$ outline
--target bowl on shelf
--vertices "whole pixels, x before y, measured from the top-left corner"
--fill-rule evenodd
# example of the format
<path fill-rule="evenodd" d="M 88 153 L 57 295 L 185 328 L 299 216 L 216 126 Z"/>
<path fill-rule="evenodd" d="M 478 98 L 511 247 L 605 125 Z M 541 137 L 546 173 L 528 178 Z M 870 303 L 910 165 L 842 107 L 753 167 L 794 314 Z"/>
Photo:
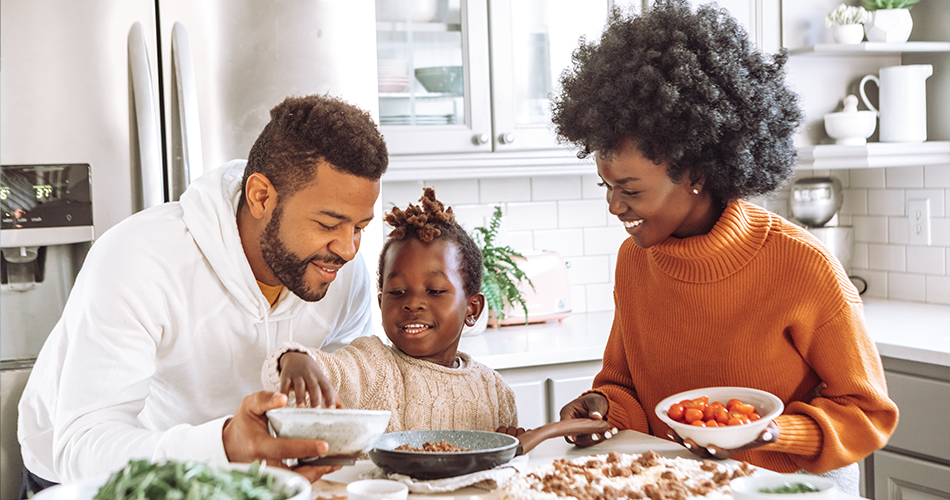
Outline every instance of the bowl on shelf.
<path fill-rule="evenodd" d="M 836 498 L 838 490 L 834 482 L 827 478 L 818 476 L 802 474 L 762 474 L 741 477 L 734 479 L 730 482 L 733 498 L 737 500 L 786 500 L 790 498 L 797 500 L 823 500 Z"/>
<path fill-rule="evenodd" d="M 335 463 L 342 464 L 354 462 L 363 453 L 371 449 L 375 442 L 385 432 L 392 412 L 384 410 L 337 409 L 284 407 L 267 411 L 266 415 L 273 434 L 280 438 L 301 439 L 319 439 L 327 442 L 329 446 L 328 452 L 323 457 L 302 461 L 331 465 Z"/>
<path fill-rule="evenodd" d="M 415 77 L 422 85 L 426 91 L 433 93 L 442 93 L 463 94 L 463 74 L 461 66 L 440 66 L 438 67 L 428 67 L 415 69 Z"/>
<path fill-rule="evenodd" d="M 824 126 L 828 135 L 840 145 L 866 145 L 866 139 L 875 132 L 877 121 L 877 111 L 858 111 L 857 106 L 857 96 L 849 95 L 843 99 L 843 110 L 839 112 L 828 113 L 824 115 Z"/>
<path fill-rule="evenodd" d="M 656 415 L 683 439 L 690 438 L 700 446 L 715 446 L 725 449 L 732 449 L 754 441 L 773 419 L 781 414 L 784 409 L 784 403 L 773 394 L 752 388 L 738 387 L 708 387 L 681 392 L 670 396 L 659 402 L 655 408 Z M 738 399 L 744 403 L 753 405 L 760 418 L 745 424 L 720 427 L 701 427 L 676 421 L 668 415 L 668 411 L 673 404 L 686 400 L 693 400 L 706 396 L 709 402 L 719 401 L 725 404 L 732 399 Z"/>

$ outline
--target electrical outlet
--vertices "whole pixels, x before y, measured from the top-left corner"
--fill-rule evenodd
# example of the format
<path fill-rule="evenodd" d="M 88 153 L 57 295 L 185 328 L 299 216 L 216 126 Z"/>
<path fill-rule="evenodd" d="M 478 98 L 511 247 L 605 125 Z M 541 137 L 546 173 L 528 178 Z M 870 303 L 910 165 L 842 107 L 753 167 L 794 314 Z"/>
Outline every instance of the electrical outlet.
<path fill-rule="evenodd" d="M 931 226 L 929 198 L 927 199 L 920 199 L 908 200 L 907 205 L 909 240 L 909 244 L 914 245 L 931 245 Z"/>

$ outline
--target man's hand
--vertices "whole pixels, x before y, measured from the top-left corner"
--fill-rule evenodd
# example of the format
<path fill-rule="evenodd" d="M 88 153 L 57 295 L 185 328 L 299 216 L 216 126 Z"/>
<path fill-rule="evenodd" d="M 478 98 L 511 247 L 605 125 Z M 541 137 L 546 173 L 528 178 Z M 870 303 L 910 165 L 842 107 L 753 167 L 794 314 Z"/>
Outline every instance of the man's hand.
<path fill-rule="evenodd" d="M 289 351 L 281 355 L 279 360 L 280 384 L 280 392 L 289 396 L 293 392 L 295 396 L 296 407 L 308 407 L 308 399 L 310 408 L 342 408 L 343 406 L 336 391 L 323 371 L 308 354 L 294 351 Z"/>
<path fill-rule="evenodd" d="M 222 432 L 223 444 L 229 462 L 248 463 L 257 460 L 267 460 L 267 465 L 287 468 L 280 462 L 284 459 L 297 459 L 321 456 L 327 452 L 330 446 L 324 441 L 313 439 L 282 439 L 271 436 L 269 432 L 265 412 L 272 409 L 285 407 L 288 397 L 284 394 L 262 391 L 245 397 L 234 416 L 225 423 Z M 324 475 L 340 468 L 335 466 L 300 466 L 293 469 L 312 482 Z"/>

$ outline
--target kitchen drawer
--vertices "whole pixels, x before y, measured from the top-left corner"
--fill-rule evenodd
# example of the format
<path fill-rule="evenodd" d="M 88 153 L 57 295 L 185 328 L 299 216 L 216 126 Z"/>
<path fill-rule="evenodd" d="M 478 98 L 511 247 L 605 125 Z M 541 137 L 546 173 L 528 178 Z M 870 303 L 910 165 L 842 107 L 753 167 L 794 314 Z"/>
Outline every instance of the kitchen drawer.
<path fill-rule="evenodd" d="M 950 411 L 950 383 L 901 373 L 885 371 L 889 395 L 898 405 L 900 416 L 898 426 L 887 444 L 887 448 L 895 448 L 946 460 L 950 460 Z"/>
<path fill-rule="evenodd" d="M 950 499 L 950 467 L 943 465 L 885 451 L 878 451 L 873 454 L 874 466 L 874 500 L 945 500 Z M 939 432 L 946 434 L 947 429 L 943 428 Z"/>
<path fill-rule="evenodd" d="M 505 381 L 512 389 L 515 395 L 518 412 L 518 426 L 527 429 L 535 428 L 547 423 L 546 373 L 542 370 L 533 367 L 529 368 L 503 369 L 499 371 Z"/>

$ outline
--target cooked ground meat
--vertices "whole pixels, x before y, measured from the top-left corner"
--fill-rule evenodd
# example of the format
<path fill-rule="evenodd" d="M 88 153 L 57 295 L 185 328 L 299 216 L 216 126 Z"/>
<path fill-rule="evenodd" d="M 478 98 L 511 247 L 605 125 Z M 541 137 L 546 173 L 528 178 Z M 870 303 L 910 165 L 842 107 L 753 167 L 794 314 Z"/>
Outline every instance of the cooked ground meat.
<path fill-rule="evenodd" d="M 425 452 L 450 452 L 471 451 L 467 448 L 462 448 L 455 445 L 444 440 L 440 442 L 425 442 L 421 448 L 414 447 L 408 444 L 406 444 L 396 447 L 395 450 L 400 451 Z"/>

